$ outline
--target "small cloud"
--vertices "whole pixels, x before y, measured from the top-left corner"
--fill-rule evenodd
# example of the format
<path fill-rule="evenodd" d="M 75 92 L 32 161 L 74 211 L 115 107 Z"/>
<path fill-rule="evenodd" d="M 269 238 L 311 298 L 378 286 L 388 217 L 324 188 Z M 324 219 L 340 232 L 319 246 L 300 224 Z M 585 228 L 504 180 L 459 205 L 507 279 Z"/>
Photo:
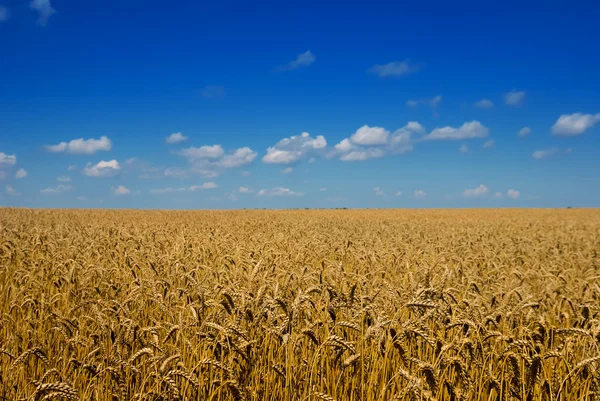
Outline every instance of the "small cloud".
<path fill-rule="evenodd" d="M 68 172 L 69 171 L 73 171 L 77 170 L 78 167 L 75 165 L 71 165 L 67 167 Z"/>
<path fill-rule="evenodd" d="M 250 188 L 242 186 L 239 188 L 239 192 L 242 193 L 249 193 L 253 192 Z"/>
<path fill-rule="evenodd" d="M 187 141 L 188 138 L 181 133 L 182 132 L 176 132 L 178 133 L 173 133 L 166 137 L 165 140 L 168 144 L 175 144 Z"/>
<path fill-rule="evenodd" d="M 493 108 L 494 107 L 494 103 L 491 100 L 487 99 L 482 99 L 476 102 L 475 103 L 475 107 L 485 109 Z"/>
<path fill-rule="evenodd" d="M 61 142 L 55 145 L 46 145 L 45 149 L 49 152 L 56 152 L 54 153 L 64 152 L 72 154 L 93 154 L 99 151 L 110 151 L 112 144 L 109 138 L 103 135 L 100 139 L 96 139 L 92 138 L 85 140 L 82 138 L 72 140 L 69 142 Z"/>
<path fill-rule="evenodd" d="M 395 196 L 397 197 L 401 197 L 402 196 L 402 192 L 401 191 L 397 191 L 399 192 L 396 192 Z"/>
<path fill-rule="evenodd" d="M 495 198 L 502 198 L 503 196 L 504 195 L 500 192 L 496 192 L 494 195 Z"/>
<path fill-rule="evenodd" d="M 546 158 L 554 155 L 559 151 L 556 147 L 544 150 L 538 150 L 534 152 L 533 151 L 532 157 L 537 160 Z"/>
<path fill-rule="evenodd" d="M 120 172 L 121 168 L 117 160 L 111 160 L 109 161 L 101 161 L 93 166 L 90 162 L 84 169 L 83 172 L 84 175 L 94 177 L 111 177 L 116 175 Z"/>
<path fill-rule="evenodd" d="M 236 149 L 233 153 L 227 154 L 220 160 L 217 162 L 217 166 L 227 168 L 233 168 L 249 164 L 257 157 L 257 153 L 253 151 L 248 147 L 244 147 Z"/>
<path fill-rule="evenodd" d="M 487 194 L 488 190 L 488 188 L 484 185 L 482 184 L 477 187 L 473 189 L 468 189 L 463 192 L 463 196 L 466 197 L 470 197 L 481 196 Z"/>
<path fill-rule="evenodd" d="M 424 104 L 429 106 L 434 109 L 438 106 L 442 99 L 442 95 L 437 95 L 432 98 L 426 98 L 415 100 L 408 100 L 406 104 L 410 107 L 415 107 L 419 105 L 420 104 Z"/>
<path fill-rule="evenodd" d="M 8 8 L 5 7 L 0 5 L 0 23 L 5 22 L 10 16 L 10 12 L 9 12 Z"/>
<path fill-rule="evenodd" d="M 204 190 L 210 189 L 214 189 L 218 187 L 218 186 L 216 183 L 212 182 L 206 182 L 201 185 L 194 185 L 189 187 L 189 191 Z"/>
<path fill-rule="evenodd" d="M 476 121 L 467 122 L 458 128 L 448 126 L 434 129 L 430 134 L 426 135 L 423 139 L 428 140 L 460 140 L 476 138 L 482 138 L 488 136 L 490 130 L 478 121 Z"/>
<path fill-rule="evenodd" d="M 187 158 L 191 160 L 204 159 L 218 159 L 224 155 L 224 150 L 220 145 L 216 144 L 211 146 L 206 145 L 199 147 L 195 147 L 193 146 L 182 150 L 177 152 L 182 156 Z"/>
<path fill-rule="evenodd" d="M 129 189 L 122 185 L 120 185 L 115 189 L 113 190 L 114 194 L 118 196 L 122 195 L 126 195 L 131 193 L 130 189 Z"/>
<path fill-rule="evenodd" d="M 426 197 L 426 192 L 422 190 L 415 190 L 413 194 L 414 197 L 417 198 L 422 198 Z"/>
<path fill-rule="evenodd" d="M 19 192 L 11 186 L 10 185 L 6 185 L 5 189 L 7 194 L 12 196 L 16 196 L 19 195 Z"/>
<path fill-rule="evenodd" d="M 51 6 L 50 0 L 32 0 L 30 3 L 30 8 L 35 10 L 38 12 L 39 16 L 38 20 L 38 24 L 43 26 L 47 25 L 48 18 L 57 12 Z"/>
<path fill-rule="evenodd" d="M 520 196 L 520 192 L 516 190 L 512 189 L 509 189 L 507 192 L 507 196 L 513 199 L 518 199 Z"/>
<path fill-rule="evenodd" d="M 569 115 L 565 114 L 561 115 L 553 126 L 552 129 L 552 134 L 558 136 L 575 136 L 583 134 L 587 130 L 591 128 L 599 122 L 600 122 L 600 112 L 594 115 L 590 114 L 575 113 Z"/>
<path fill-rule="evenodd" d="M 386 153 L 381 149 L 377 148 L 368 149 L 359 151 L 353 151 L 349 153 L 345 154 L 340 157 L 340 160 L 348 162 L 351 161 L 362 161 L 367 160 L 373 158 L 378 158 L 383 157 Z"/>
<path fill-rule="evenodd" d="M 386 143 L 390 132 L 381 127 L 369 127 L 368 125 L 364 125 L 357 130 L 350 138 L 351 142 L 358 145 L 381 145 Z M 346 147 L 345 145 L 342 145 L 343 141 L 338 145 Z"/>
<path fill-rule="evenodd" d="M 224 87 L 223 86 L 211 85 L 207 85 L 209 86 L 205 86 L 202 90 L 202 96 L 206 98 L 222 98 L 226 96 L 226 92 Z"/>
<path fill-rule="evenodd" d="M 493 148 L 495 145 L 495 141 L 493 140 L 488 140 L 483 144 L 483 148 L 488 149 Z"/>
<path fill-rule="evenodd" d="M 518 132 L 519 137 L 524 137 L 530 134 L 532 130 L 528 127 L 524 127 Z"/>
<path fill-rule="evenodd" d="M 291 61 L 284 65 L 277 67 L 276 71 L 289 71 L 297 69 L 303 67 L 309 66 L 315 62 L 316 58 L 309 49 L 307 51 L 298 55 L 295 60 Z"/>
<path fill-rule="evenodd" d="M 402 61 L 398 61 L 390 62 L 386 64 L 379 64 L 374 66 L 370 68 L 370 72 L 375 74 L 382 78 L 393 77 L 399 77 L 420 71 L 420 66 L 412 64 L 410 60 L 408 59 Z"/>
<path fill-rule="evenodd" d="M 326 139 L 321 135 L 312 138 L 310 134 L 305 132 L 300 135 L 292 136 L 291 137 L 282 139 L 273 146 L 267 149 L 267 153 L 262 159 L 263 163 L 274 164 L 291 164 L 306 158 L 310 154 L 324 149 L 327 145 Z"/>
<path fill-rule="evenodd" d="M 56 194 L 64 192 L 72 189 L 73 188 L 69 185 L 60 184 L 53 188 L 46 188 L 41 190 L 40 192 L 44 194 Z"/>
<path fill-rule="evenodd" d="M 295 192 L 287 188 L 277 187 L 278 188 L 267 189 L 263 189 L 258 192 L 258 196 L 301 196 L 304 194 L 300 192 Z"/>
<path fill-rule="evenodd" d="M 328 189 L 324 187 L 322 188 L 320 188 L 320 192 L 326 192 Z"/>
<path fill-rule="evenodd" d="M 9 155 L 2 152 L 0 152 L 0 167 L 7 166 L 14 166 L 16 163 L 17 159 L 15 155 Z"/>
<path fill-rule="evenodd" d="M 65 176 L 59 176 L 58 178 L 57 176 L 57 181 L 63 183 L 68 183 L 72 181 L 71 177 Z"/>
<path fill-rule="evenodd" d="M 504 98 L 506 106 L 507 105 L 513 106 L 517 106 L 521 105 L 526 95 L 526 91 L 518 91 L 514 89 L 510 92 L 505 94 Z"/>
<path fill-rule="evenodd" d="M 283 175 L 284 174 L 290 174 L 293 170 L 293 168 L 292 167 L 288 167 L 282 170 Z"/>
<path fill-rule="evenodd" d="M 18 170 L 15 175 L 16 178 L 19 179 L 25 178 L 28 174 L 26 170 L 22 168 Z"/>
<path fill-rule="evenodd" d="M 377 196 L 384 196 L 385 194 L 385 192 L 379 187 L 374 187 L 373 190 Z"/>
<path fill-rule="evenodd" d="M 463 153 L 467 153 L 469 151 L 468 146 L 467 144 L 462 144 L 460 148 L 459 149 L 460 152 Z"/>

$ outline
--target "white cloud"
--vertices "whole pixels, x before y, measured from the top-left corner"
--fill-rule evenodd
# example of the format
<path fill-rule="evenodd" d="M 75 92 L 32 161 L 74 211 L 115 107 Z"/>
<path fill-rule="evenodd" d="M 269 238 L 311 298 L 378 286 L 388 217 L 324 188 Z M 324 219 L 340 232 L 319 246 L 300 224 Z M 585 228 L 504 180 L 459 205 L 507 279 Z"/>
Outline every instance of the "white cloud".
<path fill-rule="evenodd" d="M 282 171 L 283 174 L 288 174 L 292 172 L 293 170 L 293 168 L 291 167 L 286 167 L 288 168 L 284 168 Z"/>
<path fill-rule="evenodd" d="M 374 187 L 373 189 L 374 193 L 378 196 L 384 196 L 385 194 L 385 192 L 379 187 Z"/>
<path fill-rule="evenodd" d="M 415 198 L 424 198 L 426 196 L 426 192 L 422 190 L 415 190 L 413 194 Z"/>
<path fill-rule="evenodd" d="M 517 134 L 521 137 L 524 137 L 530 134 L 532 130 L 528 127 L 523 127 L 519 132 L 519 134 Z"/>
<path fill-rule="evenodd" d="M 10 195 L 14 196 L 19 195 L 19 193 L 16 189 L 9 185 L 6 185 L 5 189 L 7 194 Z"/>
<path fill-rule="evenodd" d="M 57 181 L 63 183 L 68 183 L 72 181 L 71 177 L 65 176 L 59 176 L 58 178 L 57 176 Z"/>
<path fill-rule="evenodd" d="M 276 188 L 268 189 L 263 189 L 258 192 L 258 196 L 301 196 L 304 194 L 300 192 L 295 192 L 287 188 L 277 187 Z"/>
<path fill-rule="evenodd" d="M 476 138 L 482 138 L 488 136 L 490 130 L 478 121 L 476 121 L 466 122 L 460 127 L 456 128 L 448 126 L 441 128 L 437 128 L 423 138 L 426 140 L 460 140 Z"/>
<path fill-rule="evenodd" d="M 459 151 L 462 153 L 465 153 L 469 151 L 468 146 L 467 144 L 462 144 L 460 148 L 459 147 Z"/>
<path fill-rule="evenodd" d="M 322 188 L 320 188 L 320 192 L 326 192 L 328 189 L 324 187 Z"/>
<path fill-rule="evenodd" d="M 247 187 L 242 186 L 239 188 L 239 192 L 242 193 L 249 193 L 253 191 L 251 189 Z"/>
<path fill-rule="evenodd" d="M 262 159 L 263 162 L 273 164 L 289 164 L 294 163 L 306 157 L 311 153 L 319 151 L 328 145 L 325 139 L 321 134 L 313 139 L 306 131 L 300 135 L 282 139 L 272 147 L 267 148 L 267 153 Z"/>
<path fill-rule="evenodd" d="M 441 95 L 437 95 L 432 98 L 426 98 L 415 100 L 409 100 L 406 102 L 407 106 L 411 107 L 415 107 L 419 105 L 420 104 L 424 104 L 428 105 L 432 108 L 436 108 L 441 101 L 442 100 L 442 96 Z"/>
<path fill-rule="evenodd" d="M 202 96 L 206 98 L 222 98 L 226 96 L 226 92 L 224 87 L 223 86 L 211 85 L 207 85 L 209 86 L 205 86 L 202 90 Z"/>
<path fill-rule="evenodd" d="M 77 166 L 75 165 L 71 165 L 67 167 L 68 172 L 69 171 L 73 171 L 77 170 Z"/>
<path fill-rule="evenodd" d="M 397 191 L 395 195 L 397 197 L 401 197 L 402 196 L 402 192 L 401 191 Z"/>
<path fill-rule="evenodd" d="M 188 188 L 190 192 L 191 191 L 201 190 L 214 189 L 218 187 L 218 186 L 216 183 L 212 182 L 206 182 L 201 185 L 193 185 Z"/>
<path fill-rule="evenodd" d="M 0 23 L 1 23 L 7 20 L 10 16 L 10 12 L 9 12 L 8 8 L 5 7 L 0 5 Z"/>
<path fill-rule="evenodd" d="M 483 144 L 483 148 L 487 149 L 492 148 L 495 146 L 495 141 L 493 140 L 488 140 Z"/>
<path fill-rule="evenodd" d="M 477 187 L 473 189 L 467 189 L 463 192 L 463 196 L 466 197 L 470 197 L 481 196 L 487 194 L 488 190 L 488 188 L 484 185 L 482 184 Z"/>
<path fill-rule="evenodd" d="M 41 190 L 40 192 L 44 194 L 56 194 L 61 193 L 65 191 L 71 190 L 73 188 L 69 185 L 60 184 L 53 188 L 46 188 Z"/>
<path fill-rule="evenodd" d="M 232 168 L 241 166 L 249 164 L 257 157 L 257 153 L 253 151 L 248 147 L 244 147 L 242 148 L 236 149 L 233 153 L 225 155 L 221 160 L 217 162 L 218 166 L 226 168 Z"/>
<path fill-rule="evenodd" d="M 350 153 L 345 154 L 340 157 L 340 160 L 345 161 L 362 161 L 367 160 L 373 158 L 378 158 L 382 157 L 386 154 L 382 149 L 378 148 L 372 148 L 368 149 L 355 151 L 351 151 Z"/>
<path fill-rule="evenodd" d="M 345 138 L 339 143 L 335 145 L 335 150 L 341 152 L 346 152 L 350 151 L 353 147 L 353 145 L 349 138 Z"/>
<path fill-rule="evenodd" d="M 166 142 L 170 144 L 175 144 L 187 141 L 188 138 L 185 136 L 180 132 L 170 134 L 167 138 L 166 136 L 165 141 Z"/>
<path fill-rule="evenodd" d="M 600 112 L 594 115 L 590 114 L 574 113 L 569 115 L 565 114 L 561 115 L 553 126 L 552 131 L 553 135 L 562 136 L 575 136 L 583 134 L 587 130 L 600 122 Z"/>
<path fill-rule="evenodd" d="M 0 152 L 0 167 L 7 166 L 13 166 L 15 165 L 17 160 L 15 155 L 9 155 L 2 152 Z"/>
<path fill-rule="evenodd" d="M 164 170 L 163 175 L 166 177 L 170 177 L 183 178 L 188 176 L 188 172 L 186 170 L 176 167 L 169 167 Z"/>
<path fill-rule="evenodd" d="M 544 150 L 538 150 L 534 152 L 533 151 L 532 157 L 535 159 L 541 159 L 549 157 L 554 155 L 559 151 L 556 147 Z"/>
<path fill-rule="evenodd" d="M 367 125 L 363 125 L 350 137 L 350 141 L 355 144 L 360 145 L 382 145 L 387 143 L 387 139 L 389 135 L 389 131 L 383 128 L 379 127 L 370 127 Z"/>
<path fill-rule="evenodd" d="M 61 142 L 55 145 L 47 145 L 46 150 L 50 152 L 66 152 L 72 154 L 93 154 L 99 151 L 109 151 L 113 145 L 107 136 L 103 136 L 98 139 L 91 138 L 86 140 L 82 138 L 72 140 L 69 142 Z"/>
<path fill-rule="evenodd" d="M 96 177 L 110 177 L 116 175 L 120 172 L 121 168 L 118 161 L 113 159 L 109 161 L 101 161 L 94 165 L 89 162 L 83 170 L 83 174 L 87 176 Z"/>
<path fill-rule="evenodd" d="M 495 105 L 494 104 L 491 100 L 487 99 L 482 99 L 474 103 L 477 108 L 491 108 Z"/>
<path fill-rule="evenodd" d="M 398 61 L 390 62 L 386 64 L 379 64 L 371 67 L 369 71 L 383 78 L 392 77 L 398 77 L 410 74 L 416 72 L 420 70 L 420 66 L 412 64 L 410 60 L 407 59 L 403 61 Z"/>
<path fill-rule="evenodd" d="M 204 159 L 218 159 L 224 155 L 224 151 L 221 145 L 216 144 L 211 146 L 206 145 L 199 147 L 192 147 L 181 150 L 179 154 L 191 160 Z"/>
<path fill-rule="evenodd" d="M 509 189 L 507 192 L 507 196 L 513 199 L 518 199 L 520 196 L 520 192 L 516 190 L 512 189 Z"/>
<path fill-rule="evenodd" d="M 115 195 L 126 195 L 131 193 L 130 189 L 129 189 L 122 185 L 120 185 L 113 191 Z"/>
<path fill-rule="evenodd" d="M 16 178 L 19 179 L 25 178 L 28 174 L 26 170 L 22 168 L 18 170 L 15 175 Z"/>
<path fill-rule="evenodd" d="M 291 61 L 288 63 L 277 68 L 278 71 L 288 71 L 297 69 L 301 67 L 309 66 L 315 62 L 316 58 L 309 49 L 307 51 L 298 55 L 295 60 Z"/>
<path fill-rule="evenodd" d="M 515 106 L 521 105 L 526 95 L 526 92 L 522 91 L 518 91 L 514 89 L 510 92 L 505 94 L 505 97 L 504 97 L 506 105 Z"/>
<path fill-rule="evenodd" d="M 43 26 L 47 25 L 48 18 L 57 12 L 51 6 L 50 0 L 32 0 L 30 3 L 30 8 L 35 10 L 39 13 L 38 24 Z"/>

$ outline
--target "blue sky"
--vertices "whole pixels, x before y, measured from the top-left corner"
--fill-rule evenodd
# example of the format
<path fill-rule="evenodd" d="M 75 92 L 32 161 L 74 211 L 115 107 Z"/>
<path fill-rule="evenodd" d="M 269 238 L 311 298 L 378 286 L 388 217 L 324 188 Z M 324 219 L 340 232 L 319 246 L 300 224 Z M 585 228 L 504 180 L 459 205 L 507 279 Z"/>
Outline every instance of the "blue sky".
<path fill-rule="evenodd" d="M 372 2 L 366 3 L 280 2 L 181 2 L 89 0 L 0 0 L 0 205 L 35 207 L 109 207 L 187 209 L 322 207 L 600 207 L 600 98 L 599 5 L 592 2 Z"/>

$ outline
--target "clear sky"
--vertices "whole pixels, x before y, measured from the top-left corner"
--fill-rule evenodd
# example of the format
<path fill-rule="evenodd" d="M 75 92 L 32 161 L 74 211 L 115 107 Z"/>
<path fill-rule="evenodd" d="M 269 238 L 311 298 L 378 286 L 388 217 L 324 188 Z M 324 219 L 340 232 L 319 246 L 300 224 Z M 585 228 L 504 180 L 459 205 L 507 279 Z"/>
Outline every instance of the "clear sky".
<path fill-rule="evenodd" d="M 382 207 L 600 207 L 600 2 L 550 1 L 459 2 L 435 1 L 393 2 L 296 2 L 105 0 L 0 0 L 0 205 L 39 207 L 112 207 L 190 209 L 199 208 Z"/>

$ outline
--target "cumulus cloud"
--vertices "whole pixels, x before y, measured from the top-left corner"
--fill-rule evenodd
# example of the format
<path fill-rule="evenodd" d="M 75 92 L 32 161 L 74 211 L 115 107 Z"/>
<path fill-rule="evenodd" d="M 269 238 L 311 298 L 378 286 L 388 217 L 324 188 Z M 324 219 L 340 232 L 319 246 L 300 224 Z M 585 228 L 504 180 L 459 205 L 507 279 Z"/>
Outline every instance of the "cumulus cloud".
<path fill-rule="evenodd" d="M 112 144 L 109 138 L 103 135 L 100 139 L 96 139 L 92 138 L 85 140 L 82 138 L 72 140 L 69 142 L 61 142 L 55 145 L 47 145 L 45 149 L 49 152 L 64 152 L 72 154 L 93 154 L 99 151 L 110 151 Z"/>
<path fill-rule="evenodd" d="M 466 197 L 472 197 L 481 196 L 487 194 L 488 190 L 488 188 L 484 185 L 482 184 L 477 187 L 472 189 L 467 189 L 463 192 L 463 196 Z"/>
<path fill-rule="evenodd" d="M 9 185 L 6 185 L 5 189 L 7 194 L 10 195 L 14 196 L 19 195 L 19 193 L 16 189 Z"/>
<path fill-rule="evenodd" d="M 389 135 L 389 131 L 385 130 L 384 128 L 378 127 L 369 127 L 368 125 L 364 125 L 357 130 L 350 138 L 351 142 L 358 145 L 382 145 L 387 143 L 387 139 Z"/>
<path fill-rule="evenodd" d="M 206 98 L 221 98 L 225 97 L 226 93 L 225 89 L 223 86 L 211 85 L 207 85 L 209 86 L 205 86 L 202 90 L 202 96 Z"/>
<path fill-rule="evenodd" d="M 422 190 L 415 190 L 413 194 L 414 197 L 417 198 L 424 198 L 426 196 L 426 192 Z"/>
<path fill-rule="evenodd" d="M 232 168 L 241 166 L 249 164 L 257 157 L 257 153 L 253 151 L 248 147 L 244 147 L 242 148 L 236 149 L 233 153 L 227 154 L 220 160 L 217 163 L 218 166 L 226 168 Z"/>
<path fill-rule="evenodd" d="M 518 135 L 521 137 L 524 137 L 530 134 L 532 130 L 528 127 L 524 127 L 519 131 Z"/>
<path fill-rule="evenodd" d="M 407 106 L 411 107 L 415 107 L 421 104 L 424 104 L 429 106 L 432 108 L 436 108 L 441 101 L 442 100 L 442 96 L 441 95 L 437 95 L 432 98 L 426 98 L 415 100 L 408 100 L 407 102 Z"/>
<path fill-rule="evenodd" d="M 488 140 L 483 144 L 483 148 L 487 149 L 492 148 L 495 146 L 495 141 L 493 140 Z"/>
<path fill-rule="evenodd" d="M 465 153 L 469 151 L 468 146 L 467 144 L 462 144 L 460 148 L 459 147 L 459 151 L 462 153 Z"/>
<path fill-rule="evenodd" d="M 378 64 L 371 67 L 369 71 L 377 75 L 382 78 L 393 77 L 399 77 L 420 71 L 420 66 L 414 64 L 408 59 L 402 61 L 395 61 L 384 64 Z"/>
<path fill-rule="evenodd" d="M 1 23 L 7 20 L 10 16 L 10 12 L 9 12 L 8 8 L 5 7 L 0 5 L 0 23 Z"/>
<path fill-rule="evenodd" d="M 456 128 L 448 126 L 441 128 L 437 128 L 423 138 L 426 140 L 460 140 L 476 138 L 482 138 L 488 136 L 490 130 L 478 121 L 476 121 L 466 122 L 460 127 Z"/>
<path fill-rule="evenodd" d="M 316 58 L 310 50 L 307 51 L 298 55 L 295 60 L 293 60 L 284 65 L 277 67 L 277 71 L 288 71 L 297 69 L 303 67 L 309 66 L 315 62 Z"/>
<path fill-rule="evenodd" d="M 594 115 L 590 114 L 574 113 L 569 115 L 565 114 L 561 115 L 553 126 L 552 131 L 553 135 L 562 136 L 575 136 L 583 134 L 584 132 L 600 122 L 600 112 Z"/>
<path fill-rule="evenodd" d="M 513 106 L 517 106 L 521 105 L 526 95 L 526 91 L 518 91 L 514 88 L 513 90 L 505 94 L 504 98 L 506 106 L 507 105 Z"/>
<path fill-rule="evenodd" d="M 57 12 L 51 6 L 50 0 L 32 0 L 30 3 L 30 8 L 36 10 L 39 15 L 38 20 L 38 24 L 44 26 L 48 23 L 48 19 Z"/>
<path fill-rule="evenodd" d="M 278 164 L 289 164 L 297 162 L 307 157 L 311 154 L 319 151 L 323 149 L 328 145 L 323 135 L 320 135 L 314 138 L 311 137 L 309 133 L 305 132 L 300 135 L 282 139 L 272 147 L 267 148 L 267 153 L 262 159 L 263 163 Z"/>
<path fill-rule="evenodd" d="M 41 190 L 40 192 L 44 194 L 56 194 L 64 192 L 72 189 L 73 188 L 69 185 L 60 184 L 53 188 L 46 188 Z"/>
<path fill-rule="evenodd" d="M 94 165 L 89 162 L 83 170 L 83 174 L 87 176 L 96 177 L 111 177 L 117 175 L 121 171 L 121 167 L 118 162 L 118 161 L 113 159 L 109 161 L 101 161 Z"/>
<path fill-rule="evenodd" d="M 175 144 L 187 141 L 188 138 L 185 136 L 180 132 L 170 134 L 167 138 L 166 136 L 165 141 L 166 142 L 170 144 Z"/>
<path fill-rule="evenodd" d="M 114 194 L 118 196 L 121 195 L 126 195 L 131 193 L 130 189 L 122 185 L 120 185 L 115 189 L 113 190 Z"/>
<path fill-rule="evenodd" d="M 192 173 L 201 175 L 206 178 L 213 178 L 219 175 L 222 169 L 234 168 L 246 165 L 252 163 L 258 154 L 247 147 L 239 148 L 231 152 L 226 153 L 220 145 L 216 144 L 211 146 L 192 147 L 181 150 L 178 154 L 188 159 L 190 166 L 188 171 Z M 171 170 L 182 176 L 181 171 L 175 170 Z"/>
<path fill-rule="evenodd" d="M 300 192 L 295 192 L 287 188 L 277 187 L 276 188 L 268 189 L 262 189 L 258 192 L 258 196 L 301 196 L 304 194 Z"/>
<path fill-rule="evenodd" d="M 368 148 L 368 149 L 352 151 L 341 156 L 339 160 L 348 162 L 351 161 L 362 161 L 367 160 L 373 158 L 379 158 L 384 157 L 385 153 L 382 149 L 378 148 Z"/>
<path fill-rule="evenodd" d="M 373 189 L 374 193 L 378 196 L 384 196 L 385 194 L 385 192 L 379 187 L 374 187 Z"/>
<path fill-rule="evenodd" d="M 544 150 L 538 150 L 534 152 L 533 151 L 532 157 L 535 159 L 543 159 L 554 155 L 559 151 L 556 147 Z"/>
<path fill-rule="evenodd" d="M 288 168 L 284 168 L 282 171 L 283 174 L 288 174 L 292 172 L 293 170 L 293 168 L 291 167 L 286 167 Z"/>
<path fill-rule="evenodd" d="M 14 155 L 10 155 L 3 153 L 5 152 L 0 152 L 0 167 L 10 166 L 14 166 L 16 164 L 17 160 L 16 156 Z"/>
<path fill-rule="evenodd" d="M 216 144 L 211 146 L 206 145 L 199 147 L 191 147 L 181 150 L 179 154 L 191 160 L 204 159 L 218 159 L 224 155 L 224 150 L 220 145 Z"/>
<path fill-rule="evenodd" d="M 509 189 L 507 192 L 507 196 L 513 199 L 518 199 L 520 196 L 520 192 L 514 189 Z"/>
<path fill-rule="evenodd" d="M 25 178 L 28 174 L 26 170 L 22 168 L 18 170 L 15 175 L 16 178 L 19 179 Z"/>
<path fill-rule="evenodd" d="M 475 102 L 475 107 L 479 108 L 488 109 L 493 107 L 494 105 L 494 103 L 490 100 L 485 98 Z"/>

